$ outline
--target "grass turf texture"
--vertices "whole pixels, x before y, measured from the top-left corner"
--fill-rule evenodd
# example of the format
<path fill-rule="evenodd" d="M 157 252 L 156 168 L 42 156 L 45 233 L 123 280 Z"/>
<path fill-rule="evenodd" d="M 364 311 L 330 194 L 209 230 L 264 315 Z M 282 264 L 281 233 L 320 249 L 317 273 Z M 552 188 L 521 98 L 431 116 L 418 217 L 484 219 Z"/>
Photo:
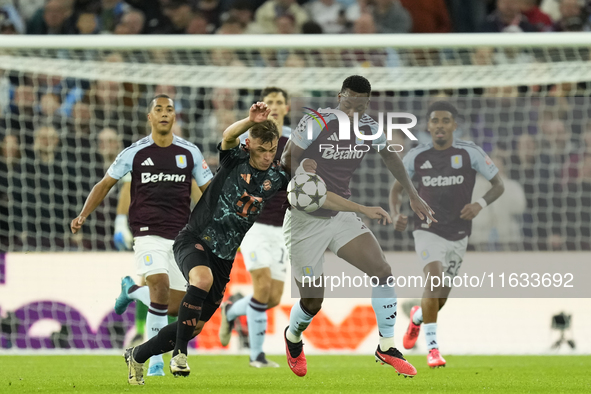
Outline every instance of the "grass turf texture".
<path fill-rule="evenodd" d="M 127 371 L 123 357 L 107 356 L 0 356 L 0 393 L 27 393 L 32 392 L 55 393 L 127 393 L 131 392 L 152 393 L 264 393 L 373 393 L 396 392 L 437 393 L 443 392 L 462 393 L 486 392 L 551 393 L 591 393 L 591 356 L 446 356 L 448 367 L 431 370 L 427 368 L 425 356 L 412 356 L 408 359 L 418 370 L 417 376 L 412 379 L 397 375 L 393 368 L 375 363 L 372 355 L 364 356 L 308 356 L 308 375 L 303 378 L 296 377 L 286 365 L 285 356 L 272 356 L 268 357 L 281 364 L 281 368 L 260 370 L 248 366 L 248 356 L 190 356 L 191 375 L 186 378 L 175 378 L 169 373 L 167 365 L 170 357 L 165 357 L 165 377 L 146 377 L 146 386 L 128 386 L 127 381 Z"/>

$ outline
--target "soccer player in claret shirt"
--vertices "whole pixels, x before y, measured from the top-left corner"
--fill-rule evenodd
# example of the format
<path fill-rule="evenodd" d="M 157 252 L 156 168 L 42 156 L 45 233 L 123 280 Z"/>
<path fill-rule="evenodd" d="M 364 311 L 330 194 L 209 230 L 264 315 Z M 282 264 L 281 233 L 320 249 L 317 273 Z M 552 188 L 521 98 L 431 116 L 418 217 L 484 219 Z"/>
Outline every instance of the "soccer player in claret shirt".
<path fill-rule="evenodd" d="M 168 324 L 167 314 L 176 315 L 180 301 L 184 297 L 186 282 L 174 259 L 172 248 L 175 237 L 187 222 L 190 212 L 193 179 L 202 191 L 207 188 L 213 176 L 200 151 L 195 145 L 176 136 L 172 131 L 176 116 L 173 100 L 166 95 L 158 95 L 151 101 L 147 117 L 151 125 L 151 133 L 122 151 L 107 171 L 106 175 L 91 191 L 79 216 L 70 223 L 73 234 L 79 230 L 90 213 L 94 211 L 114 185 L 127 174 L 131 172 L 131 203 L 129 209 L 129 219 L 134 239 L 134 246 L 137 276 L 144 276 L 148 287 L 138 287 L 129 276 L 122 279 L 122 293 L 117 300 L 115 307 L 117 313 L 122 314 L 132 300 L 139 300 L 149 307 L 146 322 L 149 338 L 155 336 L 161 328 Z M 164 376 L 162 356 L 150 361 L 149 375 Z"/>
<path fill-rule="evenodd" d="M 189 285 L 179 308 L 178 321 L 163 328 L 158 335 L 142 345 L 125 350 L 125 359 L 128 365 L 128 383 L 135 385 L 143 385 L 143 363 L 152 356 L 173 350 L 170 369 L 175 376 L 187 376 L 191 372 L 187 362 L 188 342 L 199 333 L 220 305 L 229 279 L 234 257 L 246 233 L 257 219 L 266 202 L 279 191 L 287 188 L 289 176 L 274 160 L 279 138 L 276 124 L 267 118 L 270 112 L 265 103 L 259 102 L 250 107 L 249 117 L 232 124 L 224 131 L 222 141 L 218 146 L 220 153 L 220 168 L 191 214 L 189 222 L 176 238 L 173 248 L 177 263 Z M 328 193 L 325 205 L 331 209 L 347 209 L 349 202 L 333 193 Z M 371 218 L 389 218 L 389 214 L 379 207 L 365 208 Z M 238 136 L 249 130 L 249 142 L 246 149 L 242 149 Z M 316 163 L 310 160 L 305 169 L 311 169 Z"/>
<path fill-rule="evenodd" d="M 251 274 L 253 285 L 254 294 L 243 298 L 232 304 L 226 303 L 222 305 L 222 321 L 219 332 L 221 344 L 225 346 L 229 343 L 234 320 L 240 316 L 247 316 L 250 350 L 250 365 L 257 368 L 274 367 L 280 367 L 277 363 L 266 359 L 263 348 L 267 326 L 267 317 L 266 310 L 274 307 L 279 304 L 283 292 L 287 263 L 287 254 L 282 227 L 284 214 L 287 207 L 285 191 L 279 191 L 275 197 L 266 203 L 265 207 L 260 216 L 245 236 L 240 247 L 246 267 Z M 289 111 L 288 93 L 283 89 L 275 87 L 269 87 L 262 90 L 261 98 L 271 111 L 268 118 L 273 120 L 281 132 L 276 153 L 275 160 L 279 160 L 285 145 L 291 133 L 291 128 L 284 125 L 284 119 Z M 247 132 L 240 137 L 242 143 L 249 144 L 250 139 Z"/>
<path fill-rule="evenodd" d="M 394 342 L 394 330 L 397 302 L 394 287 L 387 284 L 392 281 L 392 272 L 376 239 L 372 233 L 354 213 L 332 211 L 324 207 L 310 214 L 292 209 L 286 212 L 284 223 L 284 232 L 290 256 L 293 274 L 300 292 L 301 300 L 295 304 L 290 313 L 290 323 L 285 332 L 286 349 L 288 364 L 296 375 L 303 376 L 308 372 L 301 335 L 321 308 L 324 296 L 323 277 L 324 254 L 327 248 L 331 250 L 338 256 L 367 274 L 379 278 L 379 285 L 372 287 L 372 303 L 376 316 L 380 335 L 379 344 L 375 353 L 376 360 L 393 366 L 398 373 L 407 376 L 414 376 L 417 370 L 406 361 Z M 364 156 L 370 148 L 348 151 L 352 143 L 360 144 L 360 141 L 339 141 L 339 124 L 337 116 L 319 109 L 327 124 L 321 126 L 313 122 L 313 137 L 308 140 L 307 125 L 309 117 L 305 116 L 294 130 L 285 148 L 282 160 L 283 165 L 291 169 L 291 163 L 300 163 L 304 166 L 311 158 L 318 164 L 314 171 L 325 181 L 328 190 L 346 198 L 350 196 L 349 183 L 354 171 L 358 168 Z M 366 78 L 357 75 L 346 78 L 338 95 L 338 109 L 346 113 L 353 125 L 354 113 L 358 114 L 358 128 L 363 135 L 377 134 L 378 124 L 366 112 L 372 87 Z M 430 208 L 419 196 L 409 178 L 397 153 L 385 149 L 386 137 L 382 136 L 369 142 L 380 154 L 390 172 L 400 181 L 409 194 L 411 207 L 420 216 L 434 220 Z M 315 285 L 302 287 L 303 276 L 313 278 Z M 365 213 L 365 208 L 357 206 L 350 211 Z"/>
<path fill-rule="evenodd" d="M 415 249 L 425 275 L 442 277 L 442 274 L 452 280 L 458 273 L 466 248 L 471 229 L 471 221 L 483 209 L 503 194 L 504 187 L 495 165 L 482 149 L 471 142 L 454 139 L 453 134 L 457 127 L 457 110 L 450 102 L 438 101 L 428 107 L 428 130 L 432 138 L 432 142 L 420 145 L 408 152 L 403 160 L 406 170 L 411 178 L 415 177 L 419 183 L 419 194 L 437 213 L 438 223 L 425 223 L 415 219 L 414 231 Z M 428 365 L 433 368 L 445 366 L 446 362 L 440 353 L 437 338 L 437 320 L 438 312 L 445 304 L 452 287 L 442 286 L 431 290 L 429 282 L 425 287 L 420 307 L 415 305 L 411 310 L 409 326 L 403 338 L 403 344 L 406 349 L 414 348 L 420 329 L 420 325 L 424 323 L 426 342 L 429 353 L 427 357 Z M 397 180 L 392 187 L 390 199 L 396 230 L 404 232 L 409 218 L 399 213 L 400 198 L 403 187 Z M 471 201 L 477 171 L 491 182 L 492 187 L 483 197 L 474 202 Z"/>

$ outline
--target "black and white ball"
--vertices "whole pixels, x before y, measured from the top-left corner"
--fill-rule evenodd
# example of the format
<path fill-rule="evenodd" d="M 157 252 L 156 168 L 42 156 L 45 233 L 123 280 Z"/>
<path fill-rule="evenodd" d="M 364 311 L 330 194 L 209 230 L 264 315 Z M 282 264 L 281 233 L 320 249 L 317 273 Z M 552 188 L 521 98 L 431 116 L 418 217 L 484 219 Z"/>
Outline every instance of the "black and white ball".
<path fill-rule="evenodd" d="M 292 178 L 287 188 L 288 200 L 291 206 L 299 210 L 310 213 L 315 211 L 323 205 L 327 197 L 327 190 L 326 185 L 320 176 L 312 173 L 301 173 Z"/>

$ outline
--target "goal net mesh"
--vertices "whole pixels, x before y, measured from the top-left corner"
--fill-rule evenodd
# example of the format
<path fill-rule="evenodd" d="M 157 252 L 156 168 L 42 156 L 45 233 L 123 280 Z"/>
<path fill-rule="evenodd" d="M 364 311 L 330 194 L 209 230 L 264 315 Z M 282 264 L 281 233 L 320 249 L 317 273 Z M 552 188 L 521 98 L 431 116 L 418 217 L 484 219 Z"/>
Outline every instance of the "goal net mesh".
<path fill-rule="evenodd" d="M 153 96 L 164 92 L 175 99 L 177 114 L 175 132 L 198 145 L 213 168 L 217 163 L 216 145 L 225 127 L 244 116 L 265 86 L 281 86 L 293 96 L 334 97 L 346 77 L 357 73 L 371 80 L 375 103 L 388 103 L 374 111 L 391 111 L 401 108 L 416 113 L 420 123 L 412 130 L 423 141 L 427 141 L 425 107 L 435 99 L 452 100 L 461 112 L 458 137 L 478 143 L 498 163 L 510 185 L 505 201 L 484 211 L 479 223 L 475 222 L 474 247 L 479 250 L 586 250 L 590 249 L 591 121 L 589 110 L 591 71 L 588 48 L 577 46 L 521 46 L 459 47 L 452 41 L 446 46 L 364 48 L 280 47 L 261 49 L 250 47 L 163 49 L 143 45 L 123 50 L 93 49 L 3 48 L 0 42 L 0 125 L 2 144 L 0 207 L 2 249 L 12 251 L 114 250 L 112 239 L 118 188 L 114 188 L 97 211 L 90 216 L 81 234 L 71 235 L 68 222 L 76 217 L 93 185 L 100 180 L 119 151 L 147 134 L 146 107 Z M 377 154 L 368 155 L 352 180 L 353 201 L 388 208 L 388 192 L 393 180 Z M 395 233 L 393 228 L 369 223 L 384 250 L 414 250 L 411 232 Z M 486 190 L 486 184 L 477 185 L 478 199 Z M 410 139 L 402 140 L 407 152 L 412 146 Z M 403 212 L 410 214 L 407 203 Z"/>

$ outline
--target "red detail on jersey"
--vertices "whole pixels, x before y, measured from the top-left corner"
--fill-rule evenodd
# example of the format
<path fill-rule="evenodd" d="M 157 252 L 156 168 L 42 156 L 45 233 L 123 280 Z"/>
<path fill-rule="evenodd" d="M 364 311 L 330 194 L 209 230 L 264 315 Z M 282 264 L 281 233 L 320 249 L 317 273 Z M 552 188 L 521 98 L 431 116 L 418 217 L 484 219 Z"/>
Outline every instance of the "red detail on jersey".
<path fill-rule="evenodd" d="M 246 182 L 246 183 L 250 184 L 251 174 L 241 174 L 241 176 Z"/>
<path fill-rule="evenodd" d="M 207 163 L 206 162 L 204 158 L 202 161 L 202 167 L 203 169 L 207 169 L 208 167 Z"/>

